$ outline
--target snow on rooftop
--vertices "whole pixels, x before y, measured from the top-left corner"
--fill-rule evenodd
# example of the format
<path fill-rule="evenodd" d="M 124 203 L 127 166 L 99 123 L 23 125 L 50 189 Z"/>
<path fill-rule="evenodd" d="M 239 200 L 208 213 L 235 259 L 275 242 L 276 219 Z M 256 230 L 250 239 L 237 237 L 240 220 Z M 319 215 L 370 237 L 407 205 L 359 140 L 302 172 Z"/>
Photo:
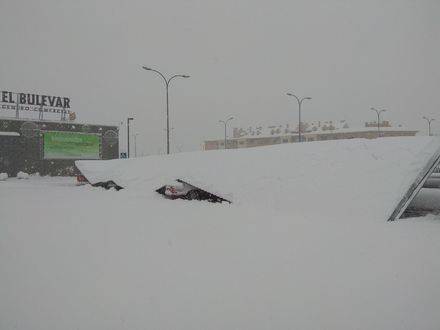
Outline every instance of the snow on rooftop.
<path fill-rule="evenodd" d="M 46 123 L 51 123 L 67 125 L 88 125 L 110 127 L 119 127 L 121 124 L 121 122 L 114 122 L 98 123 L 93 121 L 89 122 L 78 121 L 77 119 L 73 120 L 64 120 L 52 118 L 46 118 L 42 119 L 25 117 L 19 118 L 14 117 L 0 116 L 0 120 L 16 121 L 25 122 L 34 122 L 43 124 Z"/>
<path fill-rule="evenodd" d="M 375 122 L 365 123 L 365 126 L 360 127 L 358 126 L 353 127 L 345 120 L 341 120 L 337 121 L 316 121 L 308 123 L 306 122 L 303 123 L 304 126 L 302 130 L 304 135 L 311 134 L 322 134 L 345 133 L 377 131 L 377 127 Z M 243 128 L 233 128 L 233 138 L 247 138 L 270 137 L 298 134 L 298 127 L 285 124 L 286 125 L 259 126 Z M 392 126 L 388 121 L 382 123 L 380 127 L 381 131 L 408 131 L 408 128 L 402 125 Z"/>
<path fill-rule="evenodd" d="M 431 137 L 402 137 L 370 140 L 360 139 L 290 144 L 244 149 L 186 153 L 181 153 L 168 156 L 154 156 L 125 160 L 95 161 L 77 161 L 76 165 L 87 178 L 93 183 L 110 180 L 127 189 L 151 192 L 151 198 L 157 197 L 154 190 L 165 184 L 173 183 L 177 179 L 183 179 L 193 184 L 200 183 L 208 190 L 230 197 L 235 205 L 260 208 L 297 217 L 310 218 L 317 216 L 332 219 L 338 218 L 347 219 L 358 218 L 387 220 L 409 189 L 420 175 L 429 160 L 440 151 L 440 139 Z"/>
<path fill-rule="evenodd" d="M 16 132 L 12 132 L 0 131 L 0 136 L 20 136 L 20 133 Z"/>

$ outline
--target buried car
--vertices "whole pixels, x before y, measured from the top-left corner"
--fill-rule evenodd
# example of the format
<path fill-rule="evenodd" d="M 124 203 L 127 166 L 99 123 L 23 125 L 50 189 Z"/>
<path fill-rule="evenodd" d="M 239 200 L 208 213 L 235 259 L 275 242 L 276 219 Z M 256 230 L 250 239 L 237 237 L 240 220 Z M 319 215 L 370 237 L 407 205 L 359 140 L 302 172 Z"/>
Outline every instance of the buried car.
<path fill-rule="evenodd" d="M 201 200 L 206 200 L 210 202 L 219 203 L 225 202 L 232 203 L 230 201 L 200 188 L 190 184 L 182 180 L 178 179 L 176 184 L 170 185 L 164 185 L 155 191 L 159 193 L 170 199 Z"/>
<path fill-rule="evenodd" d="M 120 186 L 113 181 L 112 180 L 104 181 L 97 182 L 93 184 L 90 183 L 87 178 L 83 175 L 77 175 L 76 178 L 76 183 L 74 183 L 78 186 L 90 184 L 94 187 L 101 187 L 106 189 L 107 190 L 112 189 L 112 188 L 118 191 L 124 188 Z"/>

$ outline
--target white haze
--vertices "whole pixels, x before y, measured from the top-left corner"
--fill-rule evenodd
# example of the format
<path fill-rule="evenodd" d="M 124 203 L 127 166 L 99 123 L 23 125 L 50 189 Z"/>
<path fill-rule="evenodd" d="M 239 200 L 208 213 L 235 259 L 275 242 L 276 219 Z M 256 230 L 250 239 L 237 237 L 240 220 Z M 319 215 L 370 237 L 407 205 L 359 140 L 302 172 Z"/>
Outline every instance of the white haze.
<path fill-rule="evenodd" d="M 88 1 L 44 0 L 34 1 L 0 0 L 0 34 L 1 46 L 0 89 L 71 97 L 72 106 L 80 121 L 119 123 L 128 116 L 136 117 L 133 131 L 138 132 L 138 154 L 163 152 L 165 139 L 165 97 L 163 83 L 158 76 L 141 69 L 141 65 L 148 65 L 169 74 L 182 73 L 191 75 L 190 79 L 174 80 L 171 87 L 170 102 L 173 150 L 197 150 L 204 139 L 221 137 L 223 132 L 218 120 L 232 114 L 236 117 L 232 126 L 245 126 L 258 124 L 297 123 L 297 110 L 294 101 L 284 94 L 289 91 L 313 97 L 304 107 L 304 121 L 347 119 L 352 126 L 360 126 L 365 120 L 375 120 L 370 106 L 387 107 L 384 119 L 426 132 L 426 125 L 421 116 L 438 116 L 440 100 L 437 96 L 440 79 L 438 60 L 440 56 L 440 2 L 436 0 L 387 0 L 356 1 L 350 0 L 279 1 L 243 0 L 206 1 L 198 0 L 172 1 Z M 440 123 L 434 123 L 434 132 L 439 133 Z"/>

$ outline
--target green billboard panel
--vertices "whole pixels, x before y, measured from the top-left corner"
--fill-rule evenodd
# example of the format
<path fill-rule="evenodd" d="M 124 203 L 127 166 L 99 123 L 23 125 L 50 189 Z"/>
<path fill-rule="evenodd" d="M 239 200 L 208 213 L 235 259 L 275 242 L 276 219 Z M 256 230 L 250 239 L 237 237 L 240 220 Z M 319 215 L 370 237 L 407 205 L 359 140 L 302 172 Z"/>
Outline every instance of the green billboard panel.
<path fill-rule="evenodd" d="M 52 131 L 43 133 L 43 145 L 44 159 L 100 159 L 100 136 L 96 134 L 77 133 L 71 132 Z"/>

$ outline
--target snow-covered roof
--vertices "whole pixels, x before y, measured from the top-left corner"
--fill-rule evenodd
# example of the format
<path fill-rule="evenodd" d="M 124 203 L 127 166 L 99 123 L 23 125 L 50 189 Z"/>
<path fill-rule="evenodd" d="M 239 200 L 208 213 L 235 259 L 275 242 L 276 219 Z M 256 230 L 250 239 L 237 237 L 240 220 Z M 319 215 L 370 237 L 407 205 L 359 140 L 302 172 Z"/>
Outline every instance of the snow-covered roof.
<path fill-rule="evenodd" d="M 178 178 L 190 183 L 201 182 L 205 190 L 212 192 L 219 192 L 223 196 L 231 196 L 234 204 L 255 208 L 274 210 L 293 216 L 313 219 L 313 216 L 343 219 L 362 218 L 387 220 L 393 215 L 398 207 L 403 207 L 414 190 L 423 178 L 427 167 L 440 152 L 440 139 L 431 137 L 401 137 L 369 140 L 361 139 L 285 144 L 256 148 L 182 153 L 165 156 L 153 156 L 124 160 L 96 161 L 77 161 L 76 165 L 91 183 L 112 180 L 117 184 L 130 190 L 148 192 L 155 196 L 155 190 L 165 184 L 171 184 Z"/>
<path fill-rule="evenodd" d="M 46 119 L 40 120 L 37 118 L 18 118 L 12 117 L 0 116 L 0 120 L 7 120 L 16 121 L 29 122 L 48 123 L 52 123 L 70 125 L 91 125 L 95 126 L 114 127 L 120 127 L 118 126 L 122 124 L 119 122 L 107 123 L 105 124 L 93 122 L 84 122 L 75 120 L 73 121 L 67 120 L 63 121 L 61 120 L 56 120 Z"/>
<path fill-rule="evenodd" d="M 321 121 L 306 123 L 308 122 L 303 123 L 303 129 L 302 127 L 303 134 L 322 134 L 345 133 L 377 131 L 377 126 L 373 123 L 368 123 L 370 126 L 356 127 L 351 127 L 346 120 L 342 120 L 338 121 Z M 245 128 L 233 128 L 233 138 L 241 138 L 274 137 L 279 136 L 294 135 L 298 134 L 298 126 L 290 126 L 288 123 L 283 125 L 259 126 L 252 126 Z M 410 131 L 402 125 L 393 126 L 381 126 L 380 131 Z"/>
<path fill-rule="evenodd" d="M 21 135 L 17 132 L 10 132 L 0 131 L 0 136 L 19 136 Z"/>

